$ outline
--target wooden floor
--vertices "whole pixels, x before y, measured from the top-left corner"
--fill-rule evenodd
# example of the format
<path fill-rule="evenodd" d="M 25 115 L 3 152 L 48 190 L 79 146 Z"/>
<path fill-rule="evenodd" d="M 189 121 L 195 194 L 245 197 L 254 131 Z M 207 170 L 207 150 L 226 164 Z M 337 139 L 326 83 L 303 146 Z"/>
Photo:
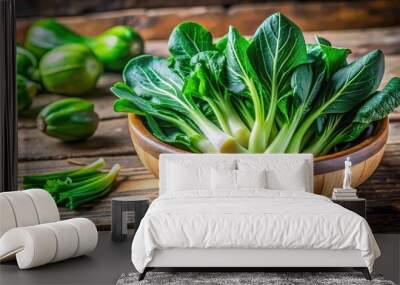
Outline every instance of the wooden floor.
<path fill-rule="evenodd" d="M 86 97 L 95 103 L 95 107 L 101 119 L 98 130 L 94 136 L 87 141 L 82 143 L 64 144 L 45 136 L 36 129 L 34 116 L 19 118 L 19 172 L 20 178 L 25 175 L 57 170 L 69 167 L 68 159 L 84 163 L 90 162 L 100 157 L 104 157 L 110 167 L 113 163 L 120 163 L 123 168 L 124 180 L 119 183 L 113 193 L 98 202 L 75 211 L 60 209 L 62 218 L 69 218 L 75 216 L 87 217 L 93 220 L 100 229 L 110 229 L 110 201 L 112 197 L 127 195 L 145 196 L 154 199 L 158 192 L 158 181 L 143 166 L 136 155 L 131 143 L 128 131 L 126 114 L 113 113 L 112 105 L 114 98 L 108 90 L 111 84 L 121 78 L 118 74 L 107 74 L 101 78 L 97 89 Z M 368 221 L 375 232 L 400 233 L 400 112 L 391 114 L 391 122 L 390 137 L 383 161 L 374 175 L 360 188 L 361 196 L 368 199 Z M 359 56 L 371 50 L 379 48 L 383 50 L 386 56 L 386 71 L 383 81 L 384 85 L 392 76 L 400 76 L 400 27 L 343 31 L 324 31 L 317 34 L 327 38 L 336 46 L 341 46 L 351 48 L 353 52 L 352 56 Z M 162 56 L 167 54 L 166 41 L 148 41 L 146 48 L 147 52 L 157 55 Z M 35 101 L 33 109 L 38 110 L 47 103 L 62 97 L 58 95 L 40 94 Z M 306 40 L 310 43 L 313 39 L 314 33 L 306 33 Z"/>

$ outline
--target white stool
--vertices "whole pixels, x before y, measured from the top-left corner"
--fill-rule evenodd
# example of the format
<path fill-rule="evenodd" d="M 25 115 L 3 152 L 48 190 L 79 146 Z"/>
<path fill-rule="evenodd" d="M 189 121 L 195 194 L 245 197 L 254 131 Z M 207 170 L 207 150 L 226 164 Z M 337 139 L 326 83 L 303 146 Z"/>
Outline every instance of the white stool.
<path fill-rule="evenodd" d="M 0 193 L 0 262 L 16 258 L 18 265 L 20 269 L 26 269 L 78 256 L 83 255 L 95 249 L 98 239 L 98 235 L 96 227 L 93 222 L 85 218 L 77 218 L 63 221 L 59 221 L 60 219 L 59 212 L 54 200 L 47 191 L 40 189 L 30 189 L 30 190 L 7 192 Z"/>

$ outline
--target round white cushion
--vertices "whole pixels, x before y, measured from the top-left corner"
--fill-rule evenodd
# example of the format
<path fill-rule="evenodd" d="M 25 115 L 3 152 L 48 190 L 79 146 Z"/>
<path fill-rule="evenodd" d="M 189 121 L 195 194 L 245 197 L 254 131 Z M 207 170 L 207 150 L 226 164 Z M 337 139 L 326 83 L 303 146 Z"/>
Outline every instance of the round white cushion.
<path fill-rule="evenodd" d="M 30 196 L 22 191 L 15 191 L 11 192 L 4 192 L 0 194 L 9 201 L 14 214 L 17 227 L 23 227 L 28 226 L 35 225 L 39 223 L 38 217 L 33 201 Z"/>
<path fill-rule="evenodd" d="M 28 189 L 30 190 L 6 192 L 0 193 L 0 237 L 11 228 L 18 227 L 30 226 L 44 223 L 55 222 L 60 220 L 58 209 L 54 200 L 48 192 L 42 189 Z"/>
<path fill-rule="evenodd" d="M 39 221 L 39 225 L 40 224 L 55 222 L 60 220 L 59 212 L 56 204 L 54 200 L 50 194 L 46 191 L 42 189 L 29 189 L 22 192 L 28 194 L 31 198 L 35 206 Z"/>
<path fill-rule="evenodd" d="M 46 224 L 42 226 L 47 227 L 52 230 L 56 237 L 57 246 L 55 255 L 52 262 L 56 262 L 62 260 L 67 259 L 75 255 L 78 248 L 78 243 L 79 239 L 77 231 L 73 228 L 70 223 L 64 222 L 58 222 Z"/>
<path fill-rule="evenodd" d="M 34 226 L 24 227 L 17 227 L 6 232 L 0 239 L 0 260 L 4 259 L 9 260 L 15 255 L 20 269 L 26 269 L 42 265 L 51 262 L 55 255 L 57 247 L 57 244 L 55 236 L 51 229 L 39 225 Z"/>
<path fill-rule="evenodd" d="M 36 267 L 47 263 L 54 262 L 85 254 L 95 249 L 98 239 L 98 235 L 96 227 L 90 220 L 83 218 L 77 218 L 63 221 L 26 227 L 17 227 L 6 232 L 0 239 L 0 261 L 7 260 L 16 255 L 17 262 L 20 269 L 26 269 Z"/>
<path fill-rule="evenodd" d="M 16 222 L 12 207 L 11 206 L 10 202 L 5 197 L 0 195 L 0 237 L 8 230 L 17 227 Z"/>
<path fill-rule="evenodd" d="M 74 256 L 79 256 L 91 251 L 95 249 L 97 245 L 98 239 L 98 233 L 95 224 L 91 220 L 84 218 L 73 218 L 75 219 L 65 220 L 65 222 L 70 224 L 74 227 L 78 234 L 79 239 L 78 246 L 77 250 Z"/>

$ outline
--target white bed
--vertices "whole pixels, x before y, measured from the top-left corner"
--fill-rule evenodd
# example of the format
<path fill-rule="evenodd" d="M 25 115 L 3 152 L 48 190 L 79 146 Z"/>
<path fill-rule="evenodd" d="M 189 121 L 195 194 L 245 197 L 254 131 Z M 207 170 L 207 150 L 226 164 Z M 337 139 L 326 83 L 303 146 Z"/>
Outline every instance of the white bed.
<path fill-rule="evenodd" d="M 181 154 L 179 155 L 161 155 L 160 160 L 160 197 L 153 202 L 137 230 L 132 246 L 132 260 L 142 279 L 147 270 L 156 267 L 295 267 L 352 267 L 361 269 L 367 279 L 372 269 L 374 261 L 381 254 L 366 220 L 358 215 L 332 202 L 328 198 L 313 194 L 313 159 L 311 155 L 241 155 Z M 229 185 L 230 175 L 234 175 L 235 184 Z M 261 188 L 264 176 L 267 184 Z"/>

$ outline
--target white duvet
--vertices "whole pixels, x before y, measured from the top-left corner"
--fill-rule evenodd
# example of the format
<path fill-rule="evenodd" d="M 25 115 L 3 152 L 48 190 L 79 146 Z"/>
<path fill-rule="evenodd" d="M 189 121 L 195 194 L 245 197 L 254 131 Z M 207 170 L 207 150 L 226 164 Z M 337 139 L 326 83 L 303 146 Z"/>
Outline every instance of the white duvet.
<path fill-rule="evenodd" d="M 176 248 L 269 248 L 278 249 L 282 248 L 297 249 L 359 249 L 367 266 L 371 272 L 374 261 L 380 254 L 379 248 L 365 219 L 354 213 L 332 202 L 326 197 L 305 192 L 293 191 L 251 190 L 222 194 L 218 197 L 205 195 L 201 196 L 194 192 L 182 192 L 178 194 L 165 194 L 153 202 L 141 223 L 134 238 L 132 246 L 132 261 L 136 269 L 141 273 L 152 258 L 155 249 Z"/>

